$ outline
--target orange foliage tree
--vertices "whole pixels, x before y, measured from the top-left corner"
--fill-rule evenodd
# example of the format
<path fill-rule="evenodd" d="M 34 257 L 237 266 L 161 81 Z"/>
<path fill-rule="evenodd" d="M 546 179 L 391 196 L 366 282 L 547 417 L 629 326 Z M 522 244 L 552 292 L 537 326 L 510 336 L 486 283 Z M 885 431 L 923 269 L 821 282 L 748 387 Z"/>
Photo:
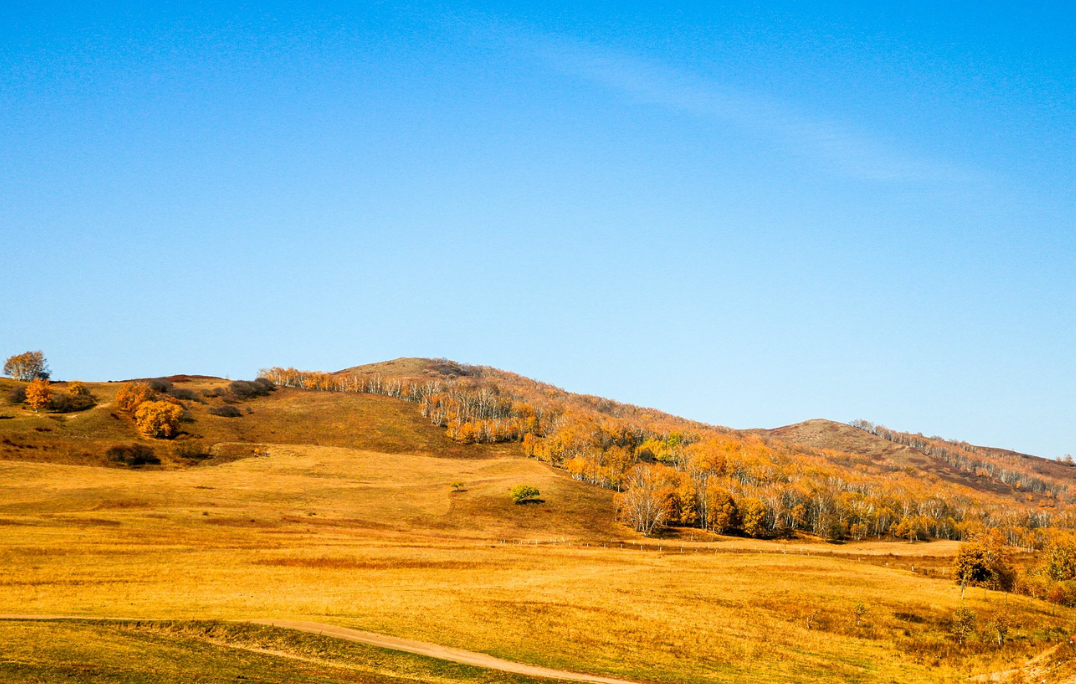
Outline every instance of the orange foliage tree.
<path fill-rule="evenodd" d="M 48 380 L 38 378 L 31 381 L 26 390 L 26 403 L 32 407 L 37 412 L 42 408 L 46 407 L 50 404 L 52 397 L 52 392 L 50 388 Z"/>
<path fill-rule="evenodd" d="M 178 434 L 180 421 L 183 415 L 183 409 L 174 403 L 162 401 L 146 401 L 139 406 L 135 414 L 135 421 L 138 428 L 145 435 L 156 438 L 173 438 Z"/>
<path fill-rule="evenodd" d="M 153 400 L 157 395 L 148 383 L 126 383 L 121 388 L 117 394 L 116 399 L 117 406 L 120 411 L 133 415 L 143 403 Z"/>

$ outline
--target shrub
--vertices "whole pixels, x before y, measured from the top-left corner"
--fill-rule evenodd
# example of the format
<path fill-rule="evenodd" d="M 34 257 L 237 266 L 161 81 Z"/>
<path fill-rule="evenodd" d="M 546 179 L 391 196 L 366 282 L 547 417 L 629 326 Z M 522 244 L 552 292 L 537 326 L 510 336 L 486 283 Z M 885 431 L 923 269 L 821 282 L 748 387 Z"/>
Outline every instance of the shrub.
<path fill-rule="evenodd" d="M 213 415 L 229 418 L 241 417 L 243 414 L 238 408 L 228 405 L 208 408 L 208 412 Z"/>
<path fill-rule="evenodd" d="M 114 462 L 121 463 L 131 466 L 135 466 L 151 464 L 159 464 L 160 460 L 154 453 L 152 448 L 139 444 L 133 444 L 129 445 L 119 445 L 111 447 L 106 451 L 106 455 L 109 460 Z"/>
<path fill-rule="evenodd" d="M 189 389 L 172 387 L 168 392 L 168 394 L 176 399 L 204 403 L 204 401 L 193 391 Z"/>
<path fill-rule="evenodd" d="M 26 400 L 26 385 L 19 385 L 10 391 L 7 396 L 8 402 L 15 405 L 24 403 Z"/>
<path fill-rule="evenodd" d="M 146 382 L 153 391 L 159 393 L 170 393 L 173 388 L 173 383 L 164 378 L 154 378 L 156 379 L 151 379 Z"/>
<path fill-rule="evenodd" d="M 976 625 L 977 619 L 976 613 L 966 608 L 961 607 L 954 611 L 950 628 L 951 632 L 959 643 L 964 643 L 970 635 L 974 633 Z"/>
<path fill-rule="evenodd" d="M 179 433 L 179 421 L 183 418 L 183 411 L 181 407 L 173 403 L 164 401 L 146 401 L 139 406 L 135 414 L 135 421 L 138 428 L 145 435 L 156 438 L 173 438 Z"/>
<path fill-rule="evenodd" d="M 68 393 L 74 396 L 90 396 L 90 390 L 85 384 L 80 381 L 74 381 L 68 384 L 67 389 Z"/>
<path fill-rule="evenodd" d="M 116 399 L 117 408 L 121 411 L 130 414 L 134 414 L 143 403 L 150 401 L 156 398 L 156 393 L 148 383 L 135 382 L 137 383 L 127 383 L 123 385 L 117 394 Z"/>
<path fill-rule="evenodd" d="M 213 458 L 212 452 L 210 453 L 205 444 L 199 441 L 179 441 L 173 445 L 173 454 L 179 459 L 200 461 Z"/>
<path fill-rule="evenodd" d="M 228 385 L 226 393 L 235 400 L 245 400 L 266 395 L 275 390 L 275 386 L 267 378 L 259 378 L 254 381 L 233 381 Z"/>
<path fill-rule="evenodd" d="M 520 505 L 531 502 L 537 502 L 541 492 L 535 487 L 521 484 L 516 486 L 511 489 L 511 495 L 515 504 Z"/>
<path fill-rule="evenodd" d="M 87 394 L 58 393 L 52 396 L 49 406 L 50 410 L 59 413 L 68 413 L 86 410 L 93 407 L 96 403 L 95 399 L 91 395 Z"/>

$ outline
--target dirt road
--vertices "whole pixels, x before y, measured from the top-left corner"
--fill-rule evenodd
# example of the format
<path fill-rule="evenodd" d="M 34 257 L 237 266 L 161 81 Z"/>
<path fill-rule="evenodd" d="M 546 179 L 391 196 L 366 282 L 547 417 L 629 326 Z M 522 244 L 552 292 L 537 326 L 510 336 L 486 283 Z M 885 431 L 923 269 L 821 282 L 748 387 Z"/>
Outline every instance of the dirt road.
<path fill-rule="evenodd" d="M 352 629 L 309 621 L 264 619 L 258 620 L 237 621 L 289 629 L 332 637 L 388 649 L 400 651 L 468 665 L 529 676 L 597 684 L 637 684 L 626 680 L 583 674 L 502 660 L 486 654 L 457 649 L 436 644 Z M 0 620 L 110 620 L 123 621 L 137 618 L 64 616 L 58 615 L 0 615 Z"/>

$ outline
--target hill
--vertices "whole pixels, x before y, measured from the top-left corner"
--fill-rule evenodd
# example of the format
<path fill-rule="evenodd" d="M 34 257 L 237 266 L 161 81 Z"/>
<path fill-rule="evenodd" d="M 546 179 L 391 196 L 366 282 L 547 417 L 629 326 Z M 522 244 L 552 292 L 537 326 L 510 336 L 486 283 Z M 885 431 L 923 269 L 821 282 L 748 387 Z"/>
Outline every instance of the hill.
<path fill-rule="evenodd" d="M 162 682 L 197 676 L 206 681 L 525 681 L 342 645 L 327 638 L 236 626 L 236 619 L 307 620 L 439 644 L 547 667 L 651 683 L 952 681 L 1009 670 L 1057 645 L 1076 616 L 1071 609 L 1034 598 L 972 586 L 963 600 L 949 568 L 957 543 L 948 541 L 908 544 L 883 533 L 855 538 L 853 526 L 908 505 L 909 516 L 960 515 L 958 534 L 1012 511 L 1047 510 L 1059 517 L 1063 501 L 1046 506 L 912 467 L 915 454 L 856 453 L 860 443 L 849 441 L 843 451 L 795 443 L 805 437 L 737 432 L 595 397 L 575 395 L 513 374 L 443 361 L 413 359 L 325 374 L 283 370 L 275 391 L 217 378 L 182 376 L 148 381 L 157 399 L 181 404 L 186 415 L 176 440 L 146 438 L 117 401 L 125 383 L 88 383 L 94 406 L 65 413 L 8 405 L 0 425 L 0 613 L 136 617 L 132 623 L 0 623 L 0 678 L 10 682 L 101 681 Z M 623 516 L 624 498 L 650 482 L 658 499 L 678 516 L 648 538 Z M 720 496 L 720 511 L 737 513 L 732 529 L 702 528 L 689 514 Z M 133 464 L 109 458 L 110 447 L 135 444 L 150 448 L 162 463 Z M 839 434 L 883 450 L 902 445 L 833 424 Z M 541 501 L 517 506 L 508 491 L 518 483 L 538 487 Z M 1036 673 L 1051 683 L 1075 669 L 1068 652 L 1058 654 L 1059 670 Z M 754 539 L 746 525 L 756 500 L 764 505 Z M 71 384 L 53 383 L 57 393 L 74 391 Z M 813 536 L 818 526 L 838 544 Z M 971 631 L 953 633 L 959 617 Z M 607 479 L 620 473 L 620 491 Z"/>
<path fill-rule="evenodd" d="M 907 539 L 962 538 L 989 528 L 1001 529 L 1013 545 L 1036 549 L 1046 542 L 1043 529 L 1076 524 L 1073 469 L 1038 459 L 948 443 L 905 441 L 888 431 L 816 421 L 770 430 L 737 430 L 683 419 L 660 411 L 577 394 L 501 370 L 449 361 L 410 358 L 322 373 L 276 368 L 263 372 L 278 385 L 341 393 L 388 395 L 417 405 L 419 412 L 458 443 L 520 443 L 525 454 L 566 470 L 572 477 L 623 493 L 619 500 L 629 522 L 643 532 L 655 521 L 634 516 L 627 502 L 661 497 L 667 517 L 659 522 L 709 531 L 733 531 L 756 536 L 780 536 L 804 531 L 831 539 L 895 535 Z M 655 510 L 641 501 L 638 509 Z"/>

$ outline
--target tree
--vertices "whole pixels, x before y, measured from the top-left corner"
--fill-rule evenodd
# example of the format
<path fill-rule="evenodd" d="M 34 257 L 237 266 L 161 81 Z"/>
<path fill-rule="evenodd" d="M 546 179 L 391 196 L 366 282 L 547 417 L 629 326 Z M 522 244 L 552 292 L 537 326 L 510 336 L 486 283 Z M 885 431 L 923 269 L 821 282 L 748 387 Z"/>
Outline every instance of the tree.
<path fill-rule="evenodd" d="M 4 374 L 21 381 L 28 382 L 35 379 L 48 379 L 50 374 L 45 357 L 41 351 L 31 351 L 9 357 L 6 361 L 3 368 Z"/>
<path fill-rule="evenodd" d="M 765 535 L 766 531 L 765 523 L 767 512 L 765 504 L 758 499 L 753 498 L 743 499 L 740 505 L 740 511 L 742 519 L 742 530 L 748 535 L 754 537 L 760 537 Z"/>
<path fill-rule="evenodd" d="M 961 598 L 963 599 L 966 586 L 986 586 L 996 588 L 1003 588 L 1012 583 L 1013 572 L 1009 565 L 1003 541 L 995 529 L 995 534 L 983 535 L 960 545 L 954 564 L 954 577 L 961 586 Z"/>
<path fill-rule="evenodd" d="M 126 383 L 120 389 L 116 396 L 116 404 L 120 411 L 133 415 L 142 404 L 155 398 L 156 394 L 148 383 Z"/>
<path fill-rule="evenodd" d="M 1076 579 L 1076 540 L 1070 536 L 1063 538 L 1059 538 L 1052 543 L 1045 556 L 1045 570 L 1047 576 L 1056 581 L 1067 581 Z"/>
<path fill-rule="evenodd" d="M 156 438 L 173 438 L 179 433 L 179 424 L 183 414 L 182 408 L 174 403 L 162 401 L 148 401 L 142 403 L 138 408 L 135 414 L 135 421 L 138 428 L 145 435 Z"/>
<path fill-rule="evenodd" d="M 31 381 L 26 389 L 26 403 L 30 405 L 35 411 L 35 413 L 49 405 L 52 398 L 52 392 L 50 388 L 48 380 L 37 378 Z"/>
<path fill-rule="evenodd" d="M 539 488 L 528 485 L 521 484 L 516 486 L 511 489 L 511 495 L 515 504 L 520 505 L 530 502 L 537 501 L 540 494 Z"/>
<path fill-rule="evenodd" d="M 956 609 L 954 612 L 950 629 L 958 642 L 962 644 L 975 630 L 977 618 L 976 613 L 966 608 L 961 607 Z"/>
<path fill-rule="evenodd" d="M 82 381 L 72 381 L 67 388 L 69 393 L 74 396 L 88 396 L 91 394 L 89 389 Z"/>
<path fill-rule="evenodd" d="M 616 497 L 619 514 L 637 530 L 645 536 L 650 536 L 664 525 L 669 516 L 669 502 L 674 491 L 668 469 L 659 465 L 640 464 L 631 471 L 625 481 L 625 490 Z"/>

